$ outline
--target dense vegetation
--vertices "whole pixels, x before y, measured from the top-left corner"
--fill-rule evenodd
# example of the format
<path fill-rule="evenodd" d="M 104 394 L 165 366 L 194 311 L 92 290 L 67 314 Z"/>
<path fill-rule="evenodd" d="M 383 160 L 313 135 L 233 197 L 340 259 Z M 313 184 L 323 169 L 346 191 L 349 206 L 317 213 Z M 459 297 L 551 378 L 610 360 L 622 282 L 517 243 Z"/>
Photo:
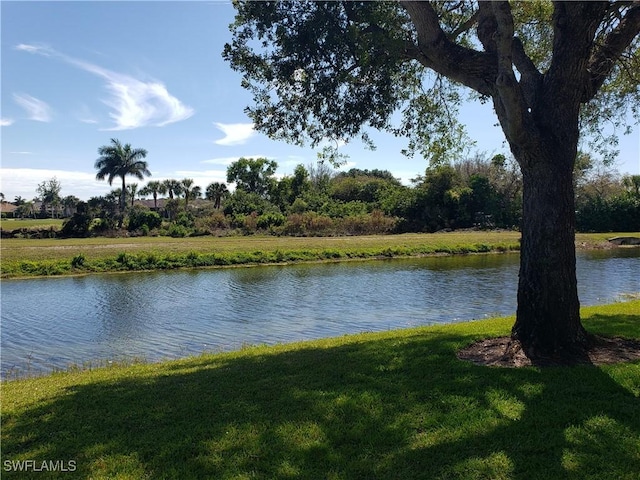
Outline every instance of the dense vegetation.
<path fill-rule="evenodd" d="M 120 188 L 103 197 L 94 197 L 85 202 L 72 198 L 58 199 L 61 185 L 54 179 L 39 186 L 42 196 L 40 217 L 63 214 L 66 218 L 62 228 L 13 229 L 10 221 L 3 225 L 3 236 L 32 237 L 83 237 L 99 235 L 118 236 L 158 235 L 175 237 L 264 233 L 276 235 L 305 236 L 355 235 L 412 232 L 431 232 L 448 229 L 481 228 L 519 229 L 522 215 L 522 178 L 516 163 L 500 154 L 490 158 L 478 156 L 457 163 L 431 166 L 409 186 L 403 184 L 388 171 L 353 169 L 339 172 L 322 163 L 305 167 L 299 164 L 292 175 L 276 178 L 277 163 L 263 158 L 253 159 L 242 158 L 228 167 L 227 181 L 236 185 L 232 193 L 225 183 L 212 183 L 203 191 L 192 179 L 152 181 L 140 189 L 136 183 L 128 184 L 124 197 Z M 579 231 L 640 231 L 640 176 L 621 176 L 613 169 L 582 154 L 575 176 L 577 204 L 577 223 Z M 32 205 L 19 199 L 15 216 L 36 216 Z"/>

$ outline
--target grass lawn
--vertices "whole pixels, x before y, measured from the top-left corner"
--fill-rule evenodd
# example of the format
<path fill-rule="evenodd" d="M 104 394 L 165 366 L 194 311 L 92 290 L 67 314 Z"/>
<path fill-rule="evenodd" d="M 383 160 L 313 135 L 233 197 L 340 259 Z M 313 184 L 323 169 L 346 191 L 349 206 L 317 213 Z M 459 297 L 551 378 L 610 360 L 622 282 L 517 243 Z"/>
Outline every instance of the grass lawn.
<path fill-rule="evenodd" d="M 477 339 L 507 334 L 514 318 L 503 318 L 469 323 L 366 334 L 272 347 L 255 347 L 227 354 L 207 355 L 177 361 L 53 374 L 39 378 L 2 383 L 2 478 L 187 479 L 377 479 L 638 479 L 640 468 L 640 362 L 597 367 L 503 369 L 478 366 L 458 360 L 454 352 Z M 585 308 L 582 315 L 588 330 L 600 334 L 640 338 L 640 301 Z M 63 461 L 75 471 L 62 474 L 11 472 L 7 467 L 20 460 Z"/>
<path fill-rule="evenodd" d="M 0 222 L 0 227 L 5 230 L 9 231 L 21 228 L 29 228 L 36 227 L 40 228 L 47 227 L 56 227 L 60 228 L 65 220 L 61 219 L 53 219 L 50 218 L 46 219 L 2 219 Z"/>
<path fill-rule="evenodd" d="M 519 250 L 520 232 L 474 232 L 467 232 L 339 237 L 284 237 L 264 236 L 204 237 L 182 238 L 160 237 L 63 239 L 5 239 L 1 242 L 2 278 L 23 276 L 58 275 L 127 270 L 145 270 L 233 265 L 255 263 L 271 263 L 380 257 L 394 257 L 443 253 L 464 253 Z M 578 234 L 577 245 L 587 247 L 601 244 L 617 233 Z"/>

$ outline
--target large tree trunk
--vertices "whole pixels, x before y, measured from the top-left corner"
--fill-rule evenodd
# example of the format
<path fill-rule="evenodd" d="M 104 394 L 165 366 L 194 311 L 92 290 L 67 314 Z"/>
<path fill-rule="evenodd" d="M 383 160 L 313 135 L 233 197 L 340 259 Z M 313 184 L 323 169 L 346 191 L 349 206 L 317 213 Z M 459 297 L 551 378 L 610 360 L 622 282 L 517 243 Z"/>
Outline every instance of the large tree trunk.
<path fill-rule="evenodd" d="M 575 243 L 575 213 L 572 174 L 576 149 L 547 140 L 533 152 L 517 152 L 523 175 L 523 216 L 517 314 L 516 322 L 512 330 L 512 338 L 532 360 L 548 358 L 553 361 L 570 362 L 583 359 L 589 344 L 589 337 L 581 324 L 577 289 Z"/>

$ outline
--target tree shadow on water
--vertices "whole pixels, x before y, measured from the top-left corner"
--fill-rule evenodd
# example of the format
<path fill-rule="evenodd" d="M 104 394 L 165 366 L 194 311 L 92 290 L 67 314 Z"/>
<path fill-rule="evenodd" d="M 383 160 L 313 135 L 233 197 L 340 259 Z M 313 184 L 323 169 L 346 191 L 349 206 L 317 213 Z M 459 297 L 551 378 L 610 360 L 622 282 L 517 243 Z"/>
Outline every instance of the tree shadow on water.
<path fill-rule="evenodd" d="M 481 367 L 456 359 L 455 350 L 476 338 L 466 336 L 421 333 L 324 348 L 312 347 L 265 355 L 258 352 L 243 356 L 202 357 L 163 366 L 160 376 L 142 368 L 130 377 L 69 386 L 64 394 L 3 418 L 3 459 L 75 460 L 75 472 L 15 474 L 15 478 L 310 478 L 362 479 L 455 478 L 634 478 L 640 468 L 640 420 L 637 397 L 604 370 L 594 367 L 505 369 Z M 640 364 L 631 366 L 636 383 L 640 377 Z M 13 472 L 2 471 L 10 479 Z"/>

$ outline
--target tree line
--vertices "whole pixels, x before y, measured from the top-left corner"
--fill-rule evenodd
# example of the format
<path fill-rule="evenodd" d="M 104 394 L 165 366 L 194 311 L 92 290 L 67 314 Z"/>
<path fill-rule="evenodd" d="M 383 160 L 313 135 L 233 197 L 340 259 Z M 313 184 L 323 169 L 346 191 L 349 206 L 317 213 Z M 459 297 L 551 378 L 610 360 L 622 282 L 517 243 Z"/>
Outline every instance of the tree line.
<path fill-rule="evenodd" d="M 226 182 L 213 182 L 203 189 L 190 178 L 149 181 L 143 186 L 125 181 L 130 175 L 140 180 L 151 174 L 146 161 L 147 150 L 135 149 L 112 138 L 111 144 L 99 148 L 100 158 L 96 161 L 97 177 L 112 183 L 116 178 L 121 186 L 106 195 L 93 197 L 84 202 L 73 196 L 61 197 L 61 183 L 55 178 L 42 182 L 37 189 L 40 212 L 34 212 L 32 203 L 16 196 L 16 216 L 66 216 L 60 235 L 66 236 L 113 235 L 119 234 L 188 236 L 194 235 L 266 232 L 277 235 L 341 235 L 414 232 L 431 232 L 447 229 L 484 228 L 519 229 L 522 218 L 522 177 L 516 161 L 503 155 L 486 156 L 481 154 L 449 164 L 442 163 L 431 166 L 405 186 L 387 170 L 353 168 L 347 171 L 336 171 L 326 162 L 297 166 L 292 175 L 277 177 L 278 162 L 264 158 L 240 158 L 228 166 Z M 621 176 L 612 165 L 580 152 L 574 176 L 577 226 L 581 231 L 640 231 L 640 175 Z M 232 192 L 227 184 L 236 184 Z"/>

